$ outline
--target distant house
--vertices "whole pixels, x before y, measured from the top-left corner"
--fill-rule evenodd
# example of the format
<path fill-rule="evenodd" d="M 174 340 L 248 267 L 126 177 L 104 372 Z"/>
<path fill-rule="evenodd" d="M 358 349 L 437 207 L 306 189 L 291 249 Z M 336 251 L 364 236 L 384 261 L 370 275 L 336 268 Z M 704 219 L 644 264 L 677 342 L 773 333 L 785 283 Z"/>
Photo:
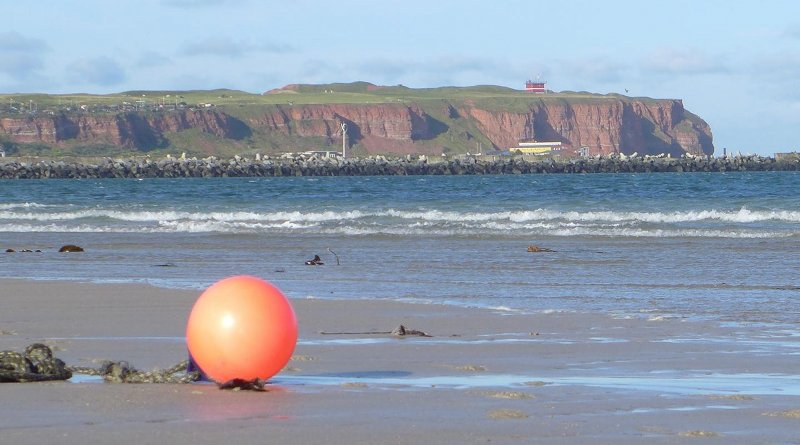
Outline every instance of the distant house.
<path fill-rule="evenodd" d="M 562 143 L 557 141 L 547 142 L 542 142 L 532 141 L 530 142 L 519 142 L 516 147 L 509 148 L 509 152 L 512 154 L 535 155 L 539 155 L 541 156 L 561 153 L 562 147 Z"/>
<path fill-rule="evenodd" d="M 775 153 L 774 158 L 777 160 L 796 160 L 800 159 L 800 153 L 796 152 Z"/>
<path fill-rule="evenodd" d="M 341 152 L 331 151 L 307 151 L 302 153 L 303 155 L 312 157 L 325 158 L 335 158 L 341 156 Z"/>

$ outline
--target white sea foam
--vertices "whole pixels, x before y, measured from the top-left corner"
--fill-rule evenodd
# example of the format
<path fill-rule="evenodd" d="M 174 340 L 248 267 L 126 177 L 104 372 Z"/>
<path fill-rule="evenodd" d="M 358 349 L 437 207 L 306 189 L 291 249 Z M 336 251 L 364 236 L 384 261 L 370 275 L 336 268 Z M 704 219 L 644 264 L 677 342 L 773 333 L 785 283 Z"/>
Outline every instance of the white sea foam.
<path fill-rule="evenodd" d="M 0 210 L 8 210 L 21 209 L 40 208 L 49 207 L 46 205 L 37 203 L 25 202 L 23 203 L 0 203 Z"/>
<path fill-rule="evenodd" d="M 351 235 L 451 236 L 468 235 L 520 235 L 571 236 L 768 238 L 800 235 L 800 211 L 780 210 L 750 210 L 744 207 L 737 210 L 700 210 L 665 212 L 564 211 L 547 209 L 492 212 L 463 212 L 434 209 L 408 210 L 392 209 L 371 211 L 357 210 L 335 211 L 331 210 L 309 211 L 294 210 L 274 212 L 260 211 L 193 211 L 170 209 L 68 208 L 30 203 L 4 204 L 0 208 L 0 227 L 5 231 L 39 231 L 48 230 L 112 232 L 138 231 L 169 232 L 220 232 L 227 233 L 250 232 L 312 232 Z"/>
<path fill-rule="evenodd" d="M 752 211 L 743 207 L 737 210 L 718 210 L 714 209 L 666 212 L 629 212 L 607 211 L 591 211 L 585 212 L 542 209 L 485 213 L 468 212 L 462 213 L 436 210 L 418 211 L 410 211 L 388 210 L 385 215 L 406 219 L 414 219 L 430 221 L 472 222 L 493 221 L 509 221 L 519 223 L 535 221 L 547 221 L 560 220 L 574 222 L 626 222 L 671 223 L 709 221 L 719 221 L 735 223 L 748 223 L 765 221 L 800 222 L 800 211 L 775 210 L 761 211 Z"/>
<path fill-rule="evenodd" d="M 560 229 L 552 231 L 547 235 L 556 236 L 599 236 L 622 237 L 634 237 L 638 238 L 645 237 L 670 238 L 686 237 L 691 238 L 749 238 L 753 239 L 766 238 L 780 238 L 796 236 L 800 236 L 800 232 L 796 231 L 791 232 L 769 231 L 749 230 L 679 229 L 675 230 L 655 229 L 617 229 L 576 228 L 572 229 Z"/>
<path fill-rule="evenodd" d="M 620 223 L 633 222 L 658 223 L 673 223 L 707 221 L 720 221 L 734 223 L 749 223 L 763 221 L 800 222 L 800 211 L 777 210 L 773 211 L 752 211 L 746 208 L 727 211 L 711 210 L 664 212 L 561 211 L 544 209 L 484 213 L 431 210 L 401 210 L 391 209 L 383 211 L 365 212 L 360 210 L 307 212 L 295 211 L 271 212 L 196 212 L 169 210 L 137 211 L 95 208 L 80 210 L 42 212 L 38 211 L 21 211 L 17 209 L 49 208 L 39 204 L 0 204 L 0 219 L 63 220 L 86 218 L 108 218 L 125 221 L 149 221 L 186 219 L 193 220 L 245 221 L 274 221 L 279 220 L 320 222 L 342 220 L 357 220 L 367 218 L 397 218 L 403 220 L 435 222 L 505 222 L 522 223 L 559 221 L 570 223 Z"/>
<path fill-rule="evenodd" d="M 28 212 L 8 211 L 14 209 L 6 209 L 6 211 L 0 211 L 0 220 L 64 221 L 91 218 L 107 218 L 120 221 L 130 221 L 135 222 L 189 220 L 198 221 L 288 221 L 299 222 L 303 221 L 320 222 L 358 219 L 376 214 L 366 214 L 360 211 L 353 211 L 339 212 L 329 211 L 304 213 L 298 211 L 286 212 L 193 212 L 168 210 L 152 211 L 123 211 L 111 209 L 91 209 L 71 211 L 36 212 Z"/>
<path fill-rule="evenodd" d="M 234 233 L 254 233 L 274 231 L 300 231 L 313 228 L 313 225 L 306 225 L 290 222 L 260 223 L 229 221 L 163 221 L 159 222 L 159 226 L 162 230 L 155 231 L 162 231 L 184 233 L 202 233 L 211 232 Z"/>
<path fill-rule="evenodd" d="M 17 223 L 0 223 L 0 232 L 62 232 L 85 233 L 280 233 L 310 233 L 352 236 L 430 236 L 438 237 L 486 235 L 506 236 L 511 235 L 572 237 L 577 236 L 647 238 L 648 237 L 663 238 L 729 238 L 750 239 L 783 238 L 800 236 L 800 232 L 759 231 L 755 230 L 659 230 L 588 228 L 561 228 L 517 231 L 497 229 L 492 231 L 472 228 L 453 228 L 414 226 L 350 226 L 320 227 L 316 225 L 285 222 L 271 224 L 257 223 L 234 223 L 214 221 L 161 221 L 154 225 L 130 225 L 66 224 L 53 223 L 43 224 Z"/>
<path fill-rule="evenodd" d="M 11 233 L 42 232 L 53 233 L 57 232 L 70 233 L 126 233 L 132 230 L 120 227 L 100 227 L 88 225 L 72 225 L 54 224 L 36 225 L 35 224 L 0 224 L 0 232 L 7 232 Z M 140 230 L 140 232 L 149 232 L 152 230 Z"/>

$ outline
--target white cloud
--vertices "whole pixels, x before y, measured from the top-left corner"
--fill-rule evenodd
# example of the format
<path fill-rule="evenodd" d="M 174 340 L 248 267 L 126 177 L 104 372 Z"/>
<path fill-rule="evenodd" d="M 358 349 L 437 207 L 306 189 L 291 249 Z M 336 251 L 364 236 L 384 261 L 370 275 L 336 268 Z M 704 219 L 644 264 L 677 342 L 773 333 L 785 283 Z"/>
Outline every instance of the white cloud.
<path fill-rule="evenodd" d="M 753 74 L 757 77 L 777 81 L 792 81 L 796 82 L 800 75 L 800 53 L 793 53 L 785 52 L 783 53 L 776 53 L 763 56 L 756 61 L 752 66 Z"/>
<path fill-rule="evenodd" d="M 380 79 L 395 80 L 403 78 L 411 71 L 417 67 L 411 66 L 409 62 L 396 59 L 384 58 L 376 58 L 363 61 L 356 66 L 356 70 L 364 76 L 371 78 L 377 77 L 376 81 L 380 81 Z"/>
<path fill-rule="evenodd" d="M 730 71 L 726 64 L 716 58 L 696 49 L 685 49 L 663 48 L 652 53 L 644 60 L 642 65 L 645 72 L 653 74 L 678 75 L 696 75 L 724 73 Z"/>
<path fill-rule="evenodd" d="M 422 86 L 461 85 L 479 83 L 495 83 L 499 73 L 506 70 L 499 61 L 491 58 L 463 56 L 459 55 L 449 55 L 435 58 L 415 59 L 385 58 L 379 57 L 366 59 L 352 65 L 356 72 L 356 76 L 361 79 L 384 84 L 402 84 L 413 85 L 420 81 Z"/>
<path fill-rule="evenodd" d="M 800 100 L 800 89 L 797 88 L 797 81 L 800 77 L 800 53 L 792 52 L 783 52 L 763 56 L 754 62 L 750 68 L 750 83 L 761 91 L 768 92 L 774 98 L 782 101 L 789 100 Z"/>
<path fill-rule="evenodd" d="M 589 90 L 593 84 L 613 84 L 618 83 L 629 77 L 630 65 L 615 60 L 609 57 L 592 57 L 587 59 L 577 60 L 560 61 L 556 64 L 558 72 L 563 80 L 572 79 L 573 84 L 585 85 L 585 88 L 577 88 L 581 90 Z"/>
<path fill-rule="evenodd" d="M 7 74 L 12 77 L 24 77 L 24 75 L 31 73 L 40 69 L 43 67 L 43 62 L 39 56 L 21 53 L 8 53 L 2 52 L 0 55 L 0 71 Z"/>
<path fill-rule="evenodd" d="M 794 24 L 787 27 L 784 32 L 784 36 L 797 39 L 800 39 L 800 24 Z"/>
<path fill-rule="evenodd" d="M 103 86 L 109 86 L 118 85 L 125 81 L 127 77 L 125 71 L 117 61 L 105 56 L 100 57 L 79 59 L 74 61 L 67 66 L 67 73 L 71 81 L 79 84 L 83 84 Z"/>
<path fill-rule="evenodd" d="M 22 81 L 38 73 L 44 66 L 44 62 L 43 55 L 50 50 L 46 43 L 42 40 L 26 37 L 16 32 L 2 32 L 0 35 L 0 74 L 4 74 L 15 80 Z"/>
<path fill-rule="evenodd" d="M 289 51 L 289 47 L 285 45 L 276 44 L 264 42 L 250 42 L 236 41 L 229 38 L 221 37 L 217 38 L 211 37 L 204 40 L 191 42 L 184 45 L 180 50 L 180 54 L 188 56 L 214 56 L 234 58 L 238 58 L 250 53 L 258 52 L 281 53 Z"/>
<path fill-rule="evenodd" d="M 346 71 L 341 65 L 333 63 L 329 60 L 319 58 L 303 59 L 298 65 L 296 69 L 286 74 L 289 78 L 287 80 L 292 83 L 316 83 L 347 82 L 353 80 L 352 71 Z M 369 81 L 369 79 L 359 79 L 362 80 Z"/>
<path fill-rule="evenodd" d="M 171 7 L 187 9 L 222 6 L 243 3 L 245 0 L 162 0 L 163 5 Z"/>
<path fill-rule="evenodd" d="M 42 52 L 47 50 L 48 48 L 47 44 L 43 41 L 38 39 L 26 37 L 16 32 L 2 32 L 0 35 L 0 51 L 7 52 Z"/>
<path fill-rule="evenodd" d="M 174 62 L 171 59 L 157 52 L 153 51 L 147 51 L 140 56 L 136 64 L 137 67 L 146 68 L 161 67 L 170 65 Z"/>

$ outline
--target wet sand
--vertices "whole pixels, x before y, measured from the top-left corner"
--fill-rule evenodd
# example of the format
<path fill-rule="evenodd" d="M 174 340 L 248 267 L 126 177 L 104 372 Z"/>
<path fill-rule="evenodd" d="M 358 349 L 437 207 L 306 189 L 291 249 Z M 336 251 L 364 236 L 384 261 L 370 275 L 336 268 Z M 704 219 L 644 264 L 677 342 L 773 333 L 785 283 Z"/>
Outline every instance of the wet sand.
<path fill-rule="evenodd" d="M 0 384 L 0 443 L 107 443 L 117 440 L 142 443 L 418 444 L 425 443 L 659 444 L 664 443 L 797 444 L 800 425 L 800 376 L 797 358 L 800 342 L 794 326 L 764 326 L 679 319 L 617 318 L 604 314 L 558 313 L 519 314 L 514 312 L 380 301 L 337 301 L 306 299 L 292 301 L 299 319 L 300 338 L 293 360 L 271 382 L 266 393 L 220 391 L 211 384 L 165 385 L 108 384 L 78 375 L 69 382 Z M 0 350 L 21 350 L 30 343 L 45 342 L 69 365 L 96 366 L 104 359 L 126 360 L 141 370 L 169 367 L 185 358 L 184 326 L 197 292 L 139 286 L 0 280 Z M 400 324 L 429 333 L 434 337 L 394 338 L 388 335 L 321 334 L 325 332 L 389 331 Z"/>

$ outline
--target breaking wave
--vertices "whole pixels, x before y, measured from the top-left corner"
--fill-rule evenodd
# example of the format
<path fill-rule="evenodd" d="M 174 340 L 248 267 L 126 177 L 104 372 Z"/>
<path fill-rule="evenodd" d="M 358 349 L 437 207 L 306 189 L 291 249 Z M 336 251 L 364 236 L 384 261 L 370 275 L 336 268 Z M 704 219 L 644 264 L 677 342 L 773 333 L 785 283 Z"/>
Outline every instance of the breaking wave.
<path fill-rule="evenodd" d="M 576 222 L 626 222 L 671 223 L 708 221 L 716 221 L 738 223 L 748 223 L 762 221 L 800 222 L 800 211 L 752 211 L 744 207 L 736 211 L 702 210 L 696 211 L 653 212 L 575 211 L 560 211 L 544 209 L 490 213 L 467 213 L 447 212 L 435 210 L 423 211 L 404 211 L 388 210 L 387 215 L 408 219 L 416 219 L 432 221 L 500 221 L 505 220 L 515 222 L 542 221 L 552 221 L 556 220 Z"/>
<path fill-rule="evenodd" d="M 0 232 L 62 231 L 67 232 L 167 232 L 190 233 L 216 232 L 227 233 L 317 233 L 359 236 L 368 235 L 443 236 L 530 236 L 691 237 L 770 238 L 800 235 L 800 211 L 784 210 L 751 210 L 745 207 L 734 210 L 695 210 L 660 212 L 556 210 L 552 209 L 510 210 L 495 212 L 462 211 L 445 209 L 378 209 L 373 211 L 360 209 L 340 211 L 331 210 L 245 211 L 209 211 L 169 209 L 133 210 L 114 208 L 77 208 L 73 206 L 47 206 L 34 203 L 0 204 Z"/>

